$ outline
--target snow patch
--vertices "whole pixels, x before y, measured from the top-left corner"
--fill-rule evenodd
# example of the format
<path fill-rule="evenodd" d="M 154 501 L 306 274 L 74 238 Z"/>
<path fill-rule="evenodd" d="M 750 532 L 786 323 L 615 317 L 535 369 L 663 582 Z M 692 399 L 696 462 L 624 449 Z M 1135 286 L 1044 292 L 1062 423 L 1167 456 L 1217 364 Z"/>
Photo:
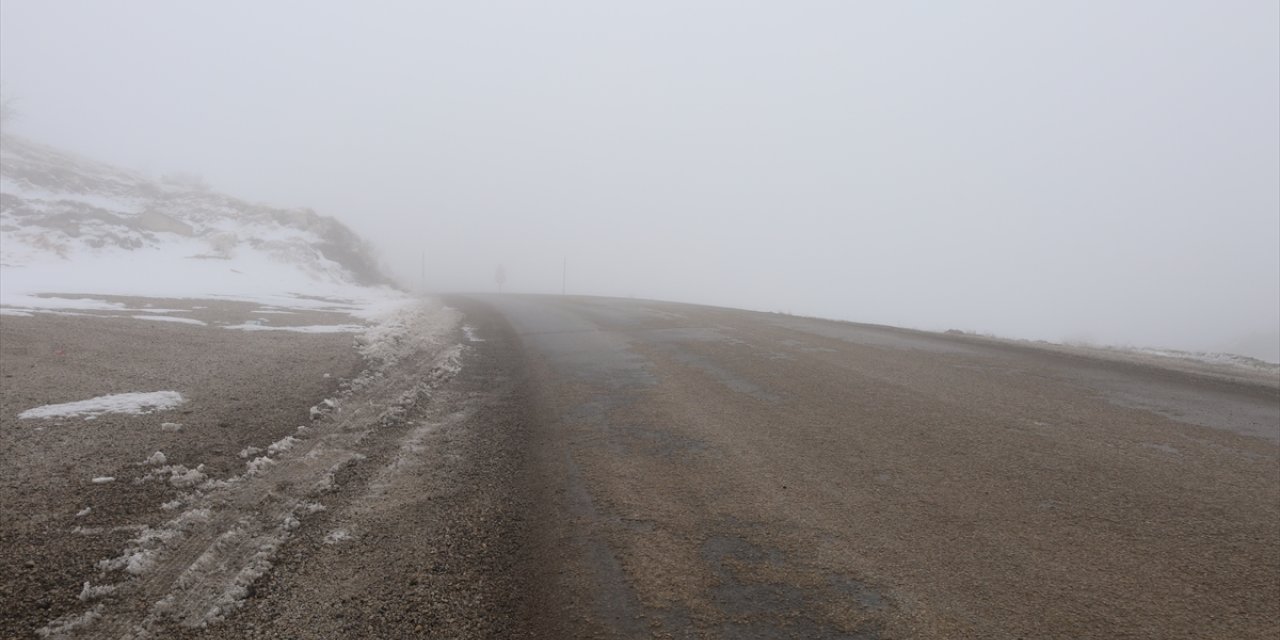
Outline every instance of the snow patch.
<path fill-rule="evenodd" d="M 112 593 L 119 587 L 116 585 L 107 585 L 93 586 L 86 580 L 78 597 L 81 602 L 86 602 L 99 599 Z"/>
<path fill-rule="evenodd" d="M 166 457 L 164 453 L 160 451 L 156 451 L 146 459 L 145 464 L 152 465 L 162 465 L 166 464 Z"/>
<path fill-rule="evenodd" d="M 47 625 L 37 630 L 37 634 L 43 638 L 57 637 L 58 638 L 65 637 L 77 630 L 91 625 L 102 617 L 102 604 L 97 604 L 92 608 L 80 614 L 69 614 L 58 618 Z"/>
<path fill-rule="evenodd" d="M 319 419 L 336 408 L 337 404 L 335 400 L 330 398 L 322 401 L 321 403 L 310 408 L 309 413 L 310 419 L 314 421 Z"/>
<path fill-rule="evenodd" d="M 168 476 L 167 480 L 170 485 L 177 488 L 189 488 L 201 483 L 207 479 L 204 469 L 204 465 L 200 464 L 194 469 L 181 465 L 168 465 L 160 467 L 147 474 L 142 480 L 149 480 Z"/>
<path fill-rule="evenodd" d="M 267 449 L 268 455 L 274 456 L 289 450 L 294 447 L 299 440 L 296 436 L 291 435 L 283 438 L 269 445 Z"/>
<path fill-rule="evenodd" d="M 211 513 L 208 508 L 187 510 L 159 528 L 146 527 L 141 533 L 120 556 L 100 561 L 96 566 L 103 571 L 117 571 L 122 570 L 132 575 L 141 575 L 152 567 L 160 554 L 173 541 L 182 536 L 193 527 L 210 519 Z"/>
<path fill-rule="evenodd" d="M 94 484 L 105 484 L 110 483 L 115 481 L 115 478 L 110 476 L 101 476 L 92 478 L 91 482 Z"/>
<path fill-rule="evenodd" d="M 238 478 L 234 478 L 230 480 L 216 479 L 207 479 L 197 487 L 202 491 L 212 491 L 226 488 L 230 486 L 235 482 L 238 481 Z"/>
<path fill-rule="evenodd" d="M 247 331 L 282 331 L 304 333 L 332 333 L 355 332 L 362 331 L 365 327 L 361 325 L 344 324 L 336 325 L 277 326 L 249 323 L 234 325 L 226 325 L 222 328 Z"/>
<path fill-rule="evenodd" d="M 187 324 L 202 326 L 207 326 L 206 322 L 199 320 L 190 318 L 163 316 L 134 315 L 129 317 L 134 319 L 158 321 Z"/>
<path fill-rule="evenodd" d="M 38 419 L 76 417 L 84 416 L 86 420 L 108 413 L 137 414 L 149 413 L 153 411 L 172 409 L 186 401 L 178 391 L 159 391 L 157 392 L 112 394 L 79 401 L 38 407 L 24 411 L 18 415 L 19 419 Z"/>
<path fill-rule="evenodd" d="M 28 313 L 33 309 L 44 310 L 71 310 L 120 311 L 125 309 L 125 305 L 92 298 L 67 298 L 50 295 L 38 295 L 11 293 L 6 293 L 0 299 L 5 307 L 17 307 Z"/>
<path fill-rule="evenodd" d="M 272 465 L 276 464 L 276 461 L 266 456 L 258 457 L 247 463 L 245 476 L 254 476 L 259 475 Z"/>
<path fill-rule="evenodd" d="M 352 539 L 353 537 L 346 529 L 335 529 L 327 534 L 322 541 L 326 544 L 337 544 Z"/>
<path fill-rule="evenodd" d="M 1280 370 L 1280 363 L 1274 363 L 1246 356 L 1228 353 L 1199 351 L 1193 352 L 1169 349 L 1164 349 L 1133 347 L 1103 347 L 1110 350 L 1133 351 L 1148 355 L 1164 358 L 1187 360 L 1209 364 L 1222 365 L 1275 372 Z"/>

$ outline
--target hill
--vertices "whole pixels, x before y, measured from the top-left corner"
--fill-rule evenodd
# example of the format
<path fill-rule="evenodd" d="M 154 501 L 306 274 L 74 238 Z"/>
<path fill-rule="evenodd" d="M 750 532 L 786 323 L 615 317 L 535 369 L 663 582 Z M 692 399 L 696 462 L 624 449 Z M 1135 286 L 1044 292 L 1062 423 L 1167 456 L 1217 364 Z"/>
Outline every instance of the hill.
<path fill-rule="evenodd" d="M 368 244 L 339 221 L 305 209 L 282 209 L 250 203 L 209 189 L 196 177 L 177 175 L 154 179 L 9 134 L 0 137 L 0 301 L 7 307 L 41 307 L 40 298 L 52 295 L 127 295 L 161 297 L 303 300 L 319 297 L 350 299 L 387 295 L 391 291 Z"/>

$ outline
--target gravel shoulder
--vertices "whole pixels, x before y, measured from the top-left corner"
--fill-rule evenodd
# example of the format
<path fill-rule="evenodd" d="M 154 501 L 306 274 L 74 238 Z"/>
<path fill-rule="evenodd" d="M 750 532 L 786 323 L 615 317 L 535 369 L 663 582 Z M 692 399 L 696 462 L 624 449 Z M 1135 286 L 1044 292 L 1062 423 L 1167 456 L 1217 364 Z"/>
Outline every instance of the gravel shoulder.
<path fill-rule="evenodd" d="M 514 333 L 501 317 L 462 300 L 450 300 L 466 314 L 466 331 L 457 331 L 465 347 L 461 370 L 393 423 L 381 426 L 361 450 L 368 456 L 335 476 L 335 489 L 323 497 L 324 510 L 315 514 L 280 551 L 272 570 L 259 581 L 244 607 L 215 628 L 187 631 L 175 637 L 314 638 L 508 638 L 541 637 L 528 627 L 534 594 L 541 590 L 530 567 L 531 524 L 534 520 L 529 463 L 528 378 Z"/>
<path fill-rule="evenodd" d="M 508 497 L 510 459 L 490 454 L 510 451 L 511 428 L 472 437 L 467 430 L 503 411 L 497 402 L 474 409 L 477 394 L 493 401 L 493 368 L 477 364 L 470 382 L 453 380 L 476 349 L 465 344 L 458 312 L 435 303 L 407 310 L 364 331 L 315 329 L 351 321 L 345 314 L 260 309 L 248 304 L 205 301 L 127 300 L 129 306 L 175 309 L 206 324 L 120 317 L 120 312 L 0 316 L 3 398 L 0 404 L 0 501 L 7 516 L 0 525 L 0 569 L 5 573 L 0 637 L 255 637 L 411 634 L 427 627 L 490 635 L 485 629 L 517 616 L 494 613 L 512 602 L 501 585 L 506 569 L 482 570 L 502 542 L 519 536 L 476 535 L 476 531 L 506 530 L 519 502 Z M 187 399 L 177 408 L 140 414 L 105 414 L 95 418 L 21 419 L 18 414 L 33 407 L 123 392 L 177 390 Z M 344 563 L 290 584 L 300 567 L 322 567 L 333 550 Z M 408 581 L 434 587 L 415 600 L 402 597 Z M 335 607 L 336 590 L 361 598 L 349 608 Z M 229 329 L 244 325 L 305 330 Z M 396 549 L 388 540 L 419 541 Z M 442 551 L 424 558 L 422 544 Z M 334 581 L 332 571 L 345 571 L 346 581 Z M 439 519 L 436 503 L 453 519 Z"/>
<path fill-rule="evenodd" d="M 214 327 L 120 318 L 41 314 L 34 317 L 0 316 L 0 512 L 0 575 L 4 575 L 0 637 L 29 637 L 48 622 L 78 609 L 83 582 L 96 579 L 96 562 L 115 556 L 143 527 L 156 526 L 173 515 L 160 508 L 180 491 L 166 482 L 139 482 L 152 468 L 144 462 L 156 451 L 163 452 L 168 464 L 197 468 L 212 479 L 237 474 L 246 462 L 237 454 L 249 446 L 264 448 L 309 423 L 309 408 L 337 391 L 340 380 L 356 375 L 363 365 L 348 333 L 324 334 L 230 331 Z M 178 389 L 188 400 L 175 410 L 139 415 L 106 414 L 93 419 L 21 420 L 19 412 L 41 405 L 82 400 L 106 394 Z M 250 305 L 206 303 L 203 316 L 247 320 Z M 328 323 L 328 314 L 299 314 L 298 321 Z M 95 484 L 93 478 L 112 477 L 114 482 Z"/>

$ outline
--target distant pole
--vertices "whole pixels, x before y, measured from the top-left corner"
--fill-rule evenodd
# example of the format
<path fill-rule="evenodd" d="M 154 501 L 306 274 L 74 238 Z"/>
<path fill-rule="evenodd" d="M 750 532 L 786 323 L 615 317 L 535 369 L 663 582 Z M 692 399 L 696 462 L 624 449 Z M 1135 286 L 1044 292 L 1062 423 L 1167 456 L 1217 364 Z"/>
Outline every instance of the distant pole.
<path fill-rule="evenodd" d="M 566 293 L 567 267 L 567 256 L 565 256 L 562 263 L 562 295 L 563 297 Z"/>

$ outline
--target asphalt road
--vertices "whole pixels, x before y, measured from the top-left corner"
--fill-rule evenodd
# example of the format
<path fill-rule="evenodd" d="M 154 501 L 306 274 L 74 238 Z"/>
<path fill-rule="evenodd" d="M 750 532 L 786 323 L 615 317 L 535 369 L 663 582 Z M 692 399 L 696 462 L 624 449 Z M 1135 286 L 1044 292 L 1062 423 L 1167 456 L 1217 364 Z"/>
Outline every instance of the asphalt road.
<path fill-rule="evenodd" d="M 1273 638 L 1280 634 L 1280 398 L 1274 372 L 1246 381 L 979 339 L 713 308 L 614 299 L 495 296 L 459 301 L 472 324 L 507 333 L 508 358 L 521 359 L 529 389 L 525 491 L 532 506 L 527 520 L 522 632 L 536 637 L 913 638 L 1211 638 Z"/>

